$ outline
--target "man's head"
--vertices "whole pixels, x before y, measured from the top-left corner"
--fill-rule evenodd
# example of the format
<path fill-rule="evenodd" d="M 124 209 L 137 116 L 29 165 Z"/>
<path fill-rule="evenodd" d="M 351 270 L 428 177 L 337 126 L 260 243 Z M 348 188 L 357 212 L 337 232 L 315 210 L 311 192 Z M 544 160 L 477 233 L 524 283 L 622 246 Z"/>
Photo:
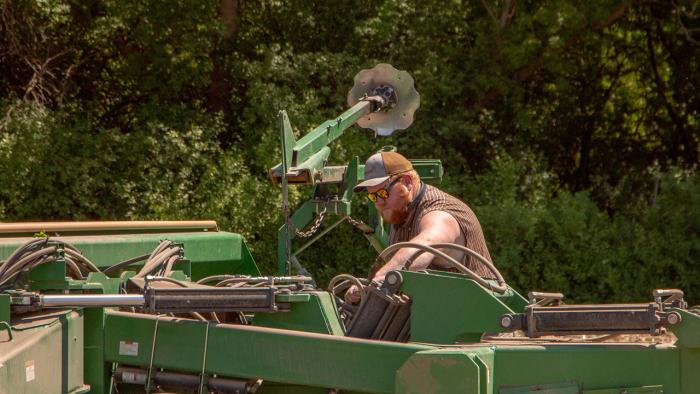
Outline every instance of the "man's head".
<path fill-rule="evenodd" d="M 380 152 L 370 157 L 365 164 L 365 174 L 364 181 L 358 184 L 353 190 L 357 192 L 365 189 L 368 193 L 368 198 L 374 202 L 375 206 L 386 222 L 394 224 L 402 223 L 409 214 L 408 207 L 419 184 L 419 178 L 412 165 L 405 157 L 395 152 Z"/>

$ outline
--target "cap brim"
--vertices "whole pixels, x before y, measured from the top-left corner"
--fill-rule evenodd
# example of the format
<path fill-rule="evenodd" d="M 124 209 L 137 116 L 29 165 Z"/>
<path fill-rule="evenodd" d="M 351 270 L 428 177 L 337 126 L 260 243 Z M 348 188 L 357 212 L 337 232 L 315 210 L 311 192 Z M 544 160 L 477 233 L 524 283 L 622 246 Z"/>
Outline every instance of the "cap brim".
<path fill-rule="evenodd" d="M 358 184 L 353 188 L 353 192 L 358 192 L 368 187 L 372 187 L 377 186 L 384 182 L 390 178 L 390 176 L 386 176 L 384 177 L 374 178 L 366 180 Z"/>

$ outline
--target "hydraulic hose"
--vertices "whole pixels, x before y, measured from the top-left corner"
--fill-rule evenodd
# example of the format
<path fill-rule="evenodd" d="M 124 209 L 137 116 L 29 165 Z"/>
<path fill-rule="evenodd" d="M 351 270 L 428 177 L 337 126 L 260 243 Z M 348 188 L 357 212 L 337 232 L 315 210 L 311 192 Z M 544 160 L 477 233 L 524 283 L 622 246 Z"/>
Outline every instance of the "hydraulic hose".
<path fill-rule="evenodd" d="M 478 253 L 470 249 L 460 245 L 455 244 L 443 243 L 431 245 L 426 245 L 413 242 L 401 242 L 389 246 L 379 254 L 375 261 L 375 265 L 377 261 L 386 261 L 387 256 L 402 248 L 414 248 L 422 251 L 419 253 L 428 252 L 436 256 L 442 257 L 446 261 L 458 270 L 463 273 L 482 286 L 500 294 L 506 293 L 507 286 L 502 276 L 495 266 Z M 437 247 L 459 249 L 460 250 L 473 256 L 483 263 L 488 262 L 485 266 L 495 275 L 498 285 L 494 285 L 478 275 L 464 265 L 445 253 L 435 248 Z"/>
<path fill-rule="evenodd" d="M 106 276 L 113 271 L 117 270 L 147 259 L 151 254 L 145 254 L 143 255 L 137 256 L 120 262 L 113 265 L 104 270 L 103 272 Z"/>
<path fill-rule="evenodd" d="M 75 278 L 79 279 L 83 279 L 86 273 L 93 272 L 99 272 L 98 267 L 78 251 L 75 247 L 68 243 L 47 238 L 37 238 L 29 241 L 15 250 L 0 267 L 0 286 L 4 285 L 17 277 L 19 273 L 26 269 L 30 270 L 40 265 L 51 262 L 56 261 L 56 254 L 60 247 L 63 251 L 63 258 L 66 264 L 68 273 Z"/>

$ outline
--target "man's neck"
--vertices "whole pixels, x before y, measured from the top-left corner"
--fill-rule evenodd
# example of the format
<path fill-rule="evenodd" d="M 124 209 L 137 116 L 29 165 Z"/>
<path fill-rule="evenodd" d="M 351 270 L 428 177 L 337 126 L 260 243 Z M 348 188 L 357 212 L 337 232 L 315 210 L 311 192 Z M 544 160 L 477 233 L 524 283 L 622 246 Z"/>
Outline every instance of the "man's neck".
<path fill-rule="evenodd" d="M 425 190 L 425 186 L 421 180 L 419 183 L 418 181 L 418 186 L 412 188 L 411 193 L 410 201 L 408 205 L 409 210 L 412 210 L 419 203 L 423 196 Z"/>

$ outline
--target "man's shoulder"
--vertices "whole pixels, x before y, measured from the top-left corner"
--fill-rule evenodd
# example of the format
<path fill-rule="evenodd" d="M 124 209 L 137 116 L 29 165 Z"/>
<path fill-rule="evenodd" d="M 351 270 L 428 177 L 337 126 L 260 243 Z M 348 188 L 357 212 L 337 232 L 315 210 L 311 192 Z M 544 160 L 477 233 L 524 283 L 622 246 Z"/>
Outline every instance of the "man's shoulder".
<path fill-rule="evenodd" d="M 463 200 L 452 195 L 434 186 L 430 185 L 426 185 L 426 197 L 428 197 L 424 199 L 425 208 L 443 205 L 447 205 L 448 206 L 454 204 L 459 205 L 468 206 Z"/>

